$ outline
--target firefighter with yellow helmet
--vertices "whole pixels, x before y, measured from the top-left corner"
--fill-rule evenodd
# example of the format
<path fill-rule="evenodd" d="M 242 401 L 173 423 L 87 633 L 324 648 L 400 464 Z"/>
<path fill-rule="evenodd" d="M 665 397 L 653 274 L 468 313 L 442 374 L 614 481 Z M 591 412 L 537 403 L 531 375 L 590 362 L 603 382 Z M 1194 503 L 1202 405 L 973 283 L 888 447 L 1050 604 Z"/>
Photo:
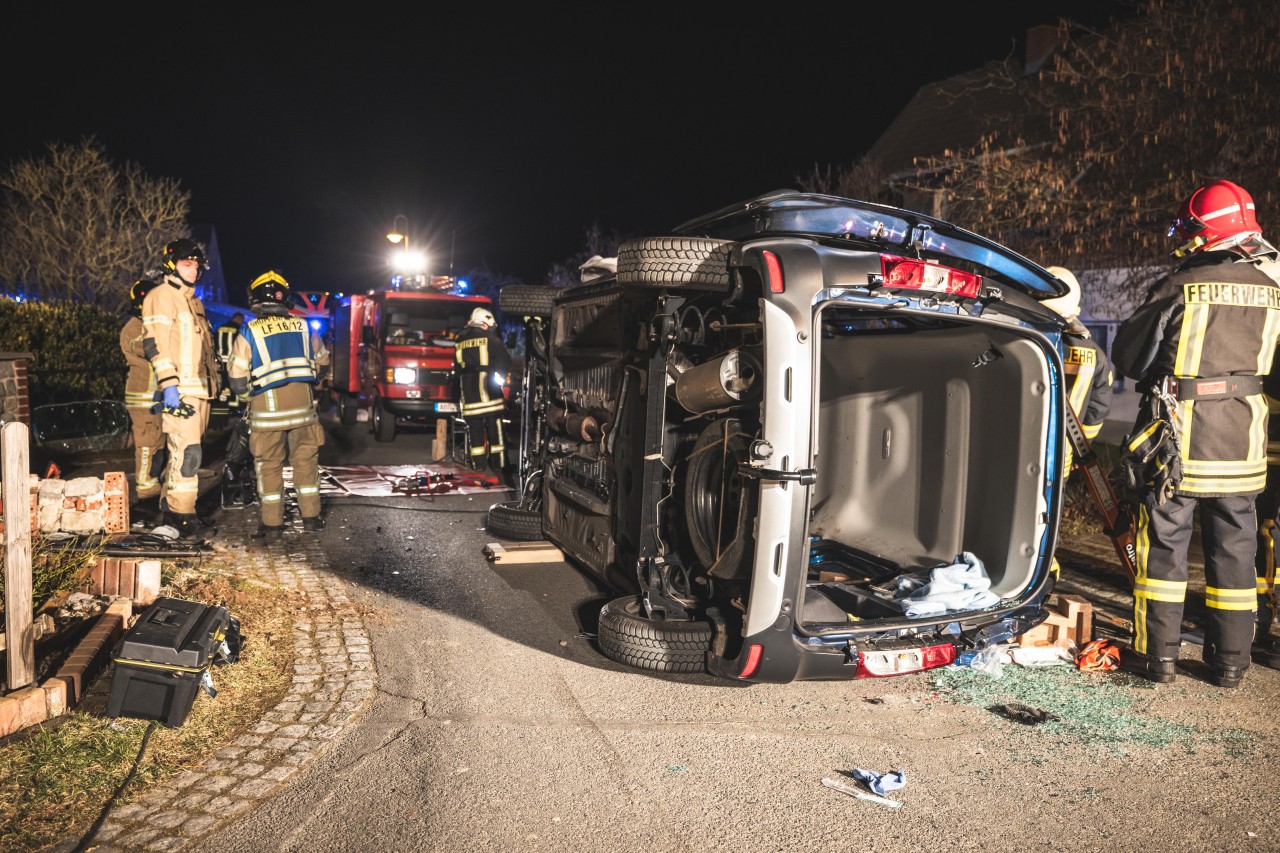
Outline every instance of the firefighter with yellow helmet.
<path fill-rule="evenodd" d="M 141 317 L 145 296 L 162 281 L 162 270 L 149 270 L 133 284 L 130 290 L 130 316 L 121 330 L 119 343 L 128 367 L 124 391 L 125 405 L 130 417 L 135 456 L 134 475 L 135 505 L 163 497 L 164 473 L 166 454 L 161 412 L 158 405 L 159 391 L 154 370 L 144 351 L 145 330 Z"/>
<path fill-rule="evenodd" d="M 1137 424 L 1121 451 L 1127 482 L 1140 488 L 1141 502 L 1136 508 L 1136 573 L 1132 648 L 1122 648 L 1121 668 L 1162 684 L 1175 679 L 1188 574 L 1187 553 L 1198 511 L 1205 562 L 1207 616 L 1203 652 L 1210 682 L 1220 687 L 1238 687 L 1250 662 L 1256 607 L 1255 547 L 1256 539 L 1255 499 L 1265 486 L 1268 411 L 1262 381 L 1271 372 L 1280 326 L 1280 286 L 1259 267 L 1275 250 L 1262 237 L 1252 197 L 1240 185 L 1216 179 L 1197 188 L 1184 201 L 1168 233 L 1180 242 L 1172 254 L 1182 263 L 1152 286 L 1143 304 L 1121 325 L 1112 347 L 1113 361 L 1122 374 L 1138 381 L 1144 395 Z"/>
<path fill-rule="evenodd" d="M 292 469 L 292 479 L 304 528 L 309 531 L 322 530 L 318 456 L 325 439 L 315 403 L 314 388 L 328 372 L 329 354 L 318 334 L 311 332 L 305 319 L 289 314 L 290 285 L 278 271 L 268 270 L 253 280 L 248 289 L 250 308 L 257 315 L 234 341 L 228 371 L 233 391 L 240 400 L 247 400 L 245 415 L 249 430 L 249 449 L 254 459 L 260 509 L 260 523 L 254 538 L 272 541 L 280 538 L 284 517 L 284 491 L 283 470 L 286 460 Z"/>
<path fill-rule="evenodd" d="M 208 422 L 210 403 L 217 395 L 220 383 L 209 321 L 194 286 L 209 265 L 201 246 L 189 239 L 177 239 L 165 246 L 163 261 L 163 281 L 147 293 L 142 303 L 143 349 L 153 368 L 162 397 L 162 425 L 169 455 L 165 489 L 166 520 L 185 538 L 197 535 L 201 528 L 195 512 L 199 485 L 198 474 L 202 462 L 201 441 Z"/>

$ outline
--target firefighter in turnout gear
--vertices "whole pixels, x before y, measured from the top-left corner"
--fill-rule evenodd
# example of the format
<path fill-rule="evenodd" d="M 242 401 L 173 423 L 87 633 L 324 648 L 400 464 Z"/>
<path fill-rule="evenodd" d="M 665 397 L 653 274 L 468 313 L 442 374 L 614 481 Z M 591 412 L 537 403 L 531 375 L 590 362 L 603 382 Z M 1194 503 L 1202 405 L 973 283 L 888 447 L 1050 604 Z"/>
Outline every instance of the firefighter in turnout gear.
<path fill-rule="evenodd" d="M 326 375 L 330 357 L 319 336 L 311 332 L 305 319 L 289 315 L 290 284 L 277 272 L 272 269 L 255 278 L 248 288 L 250 307 L 257 315 L 234 342 L 228 375 L 237 398 L 248 401 L 245 416 L 249 430 L 249 450 L 254 459 L 261 518 L 255 539 L 278 540 L 284 521 L 284 468 L 287 458 L 304 528 L 309 531 L 322 530 L 318 454 L 325 438 L 316 408 L 313 389 Z"/>
<path fill-rule="evenodd" d="M 1280 604 L 1277 600 L 1275 589 L 1276 563 L 1276 540 L 1280 534 L 1280 455 L 1280 364 L 1263 382 L 1269 413 L 1268 426 L 1266 486 L 1257 499 L 1256 510 L 1258 524 L 1257 551 L 1255 558 L 1258 609 L 1255 634 L 1255 643 L 1252 657 L 1255 662 L 1273 669 L 1280 669 L 1280 637 L 1271 636 L 1272 627 L 1280 618 Z M 1272 252 L 1269 258 L 1260 262 L 1260 267 L 1274 280 L 1280 283 L 1280 253 Z"/>
<path fill-rule="evenodd" d="M 1180 241 L 1173 255 L 1184 260 L 1150 289 L 1143 304 L 1121 325 L 1112 347 L 1113 362 L 1122 374 L 1138 381 L 1144 397 L 1138 422 L 1123 449 L 1127 480 L 1141 487 L 1142 502 L 1136 509 L 1137 565 L 1132 648 L 1122 648 L 1121 668 L 1162 684 L 1175 679 L 1188 574 L 1186 556 L 1198 510 L 1205 558 L 1207 619 L 1203 650 L 1209 682 L 1221 687 L 1238 687 L 1250 662 L 1256 610 L 1255 552 L 1257 529 L 1254 501 L 1265 485 L 1267 409 L 1262 382 L 1272 369 L 1280 323 L 1280 287 L 1258 266 L 1274 249 L 1263 239 L 1250 194 L 1233 182 L 1217 180 L 1198 187 L 1184 202 L 1168 234 Z"/>
<path fill-rule="evenodd" d="M 479 471 L 488 467 L 503 481 L 506 462 L 502 418 L 506 404 L 503 388 L 510 375 L 512 360 L 498 332 L 494 315 L 486 308 L 478 307 L 473 310 L 467 326 L 456 341 L 455 358 L 459 374 L 461 394 L 461 411 L 466 424 L 469 443 L 469 459 L 472 468 Z"/>
<path fill-rule="evenodd" d="M 130 290 L 130 317 L 121 330 L 120 347 L 128 366 L 124 392 L 125 402 L 130 418 L 135 454 L 134 478 L 136 503 L 163 497 L 163 477 L 166 455 L 162 416 L 157 407 L 160 395 L 153 367 L 145 355 L 143 342 L 145 331 L 141 317 L 144 298 L 163 279 L 163 272 L 157 269 L 148 271 L 134 283 Z"/>
<path fill-rule="evenodd" d="M 1081 295 L 1081 288 L 1074 274 L 1062 267 L 1053 266 L 1046 269 L 1069 286 L 1069 292 L 1064 296 L 1046 300 L 1043 304 L 1058 313 L 1069 325 L 1063 336 L 1063 357 L 1067 388 L 1067 400 L 1078 419 L 1084 436 L 1091 442 L 1096 439 L 1110 410 L 1114 373 L 1106 354 L 1079 320 Z M 1065 471 L 1069 474 L 1073 461 L 1071 448 L 1068 443 L 1064 453 Z"/>
<path fill-rule="evenodd" d="M 221 387 L 218 397 L 211 405 L 210 426 L 220 428 L 225 425 L 232 414 L 237 408 L 237 402 L 230 390 L 227 370 L 233 344 L 245 319 L 243 313 L 235 312 L 228 321 L 218 326 L 214 331 L 214 339 L 220 371 Z"/>
<path fill-rule="evenodd" d="M 210 401 L 218 395 L 219 375 L 209 326 L 203 304 L 195 292 L 195 284 L 209 265 L 201 246 L 188 239 L 178 239 L 166 245 L 163 262 L 164 279 L 144 297 L 141 317 L 144 328 L 143 351 L 153 367 L 162 398 L 162 428 L 167 438 L 168 464 L 165 487 L 166 521 L 187 538 L 200 532 L 196 513 L 201 459 L 201 441 L 208 422 Z"/>

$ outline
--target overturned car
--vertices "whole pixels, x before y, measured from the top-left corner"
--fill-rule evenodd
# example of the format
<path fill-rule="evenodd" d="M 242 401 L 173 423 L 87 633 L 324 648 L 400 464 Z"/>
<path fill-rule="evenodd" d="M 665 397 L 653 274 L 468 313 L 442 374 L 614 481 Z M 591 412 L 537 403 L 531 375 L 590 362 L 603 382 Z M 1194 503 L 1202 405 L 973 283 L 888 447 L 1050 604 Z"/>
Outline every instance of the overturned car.
<path fill-rule="evenodd" d="M 1060 509 L 1064 404 L 1057 315 L 1038 304 L 1066 287 L 1046 270 L 999 245 L 928 215 L 842 198 L 780 190 L 691 220 L 664 236 L 631 241 L 583 284 L 562 290 L 513 284 L 498 296 L 503 313 L 524 318 L 526 334 L 519 500 L 491 506 L 486 522 L 494 535 L 517 539 L 546 538 L 623 595 L 601 609 L 598 638 L 602 652 L 623 664 L 663 672 L 704 671 L 735 679 L 779 682 L 892 675 L 946 665 L 961 651 L 1015 638 L 1044 619 Z"/>

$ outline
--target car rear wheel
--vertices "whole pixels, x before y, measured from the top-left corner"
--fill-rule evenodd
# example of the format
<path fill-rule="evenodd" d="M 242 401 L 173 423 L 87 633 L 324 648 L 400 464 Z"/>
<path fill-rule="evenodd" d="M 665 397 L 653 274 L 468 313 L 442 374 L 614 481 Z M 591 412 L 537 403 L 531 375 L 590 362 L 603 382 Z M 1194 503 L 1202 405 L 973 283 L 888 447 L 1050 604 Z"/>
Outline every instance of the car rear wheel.
<path fill-rule="evenodd" d="M 396 416 L 388 410 L 379 398 L 371 407 L 371 425 L 377 441 L 382 442 L 389 442 L 395 439 L 396 431 Z"/>
<path fill-rule="evenodd" d="M 641 287 L 677 287 L 717 291 L 727 291 L 730 285 L 728 258 L 731 248 L 735 245 L 733 241 L 703 238 L 663 237 L 642 239 L 624 242 L 618 252 L 617 281 L 623 285 Z"/>
<path fill-rule="evenodd" d="M 650 619 L 645 616 L 639 596 L 627 596 L 608 603 L 601 609 L 598 626 L 598 639 L 601 651 L 612 660 L 640 669 L 663 672 L 701 672 L 706 670 L 706 657 L 711 647 L 713 629 L 709 623 L 700 621 L 667 621 Z"/>
<path fill-rule="evenodd" d="M 341 424 L 345 426 L 349 426 L 357 423 L 358 409 L 358 404 L 355 396 L 346 392 L 337 392 L 338 396 L 337 407 Z"/>

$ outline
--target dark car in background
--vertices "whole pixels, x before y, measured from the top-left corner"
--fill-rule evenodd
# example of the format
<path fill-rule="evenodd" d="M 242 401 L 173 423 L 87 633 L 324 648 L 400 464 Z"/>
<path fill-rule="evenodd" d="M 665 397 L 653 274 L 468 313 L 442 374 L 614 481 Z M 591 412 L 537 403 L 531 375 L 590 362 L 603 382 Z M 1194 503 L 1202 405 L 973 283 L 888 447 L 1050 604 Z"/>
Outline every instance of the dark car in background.
<path fill-rule="evenodd" d="M 546 538 L 621 594 L 600 611 L 598 640 L 604 654 L 627 665 L 662 672 L 704 671 L 735 679 L 779 682 L 893 675 L 949 664 L 960 652 L 1014 638 L 1044 620 L 1062 494 L 1063 372 L 1058 348 L 1061 321 L 1038 303 L 1065 290 L 1051 273 L 1004 247 L 929 215 L 844 198 L 779 190 L 686 222 L 665 235 L 623 243 L 613 272 L 564 290 L 519 285 L 503 288 L 498 305 L 525 322 L 527 367 L 522 390 L 520 499 L 490 507 L 489 532 L 514 539 Z"/>

